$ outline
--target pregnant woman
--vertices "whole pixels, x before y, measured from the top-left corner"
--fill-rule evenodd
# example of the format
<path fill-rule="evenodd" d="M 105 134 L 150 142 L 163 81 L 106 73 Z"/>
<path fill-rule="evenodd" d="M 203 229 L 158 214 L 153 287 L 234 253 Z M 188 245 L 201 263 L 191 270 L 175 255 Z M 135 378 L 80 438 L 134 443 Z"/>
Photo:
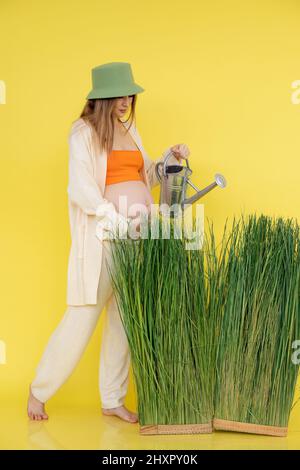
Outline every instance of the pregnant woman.
<path fill-rule="evenodd" d="M 107 306 L 107 315 L 102 338 L 99 371 L 99 387 L 103 415 L 114 415 L 126 421 L 134 423 L 138 421 L 137 414 L 130 411 L 124 406 L 129 377 L 130 353 L 127 340 L 114 295 L 107 267 L 111 262 L 111 242 L 105 237 L 109 230 L 118 228 L 126 233 L 128 222 L 134 223 L 138 232 L 141 212 L 149 213 L 152 203 L 151 188 L 159 183 L 155 173 L 155 164 L 163 159 L 167 152 L 172 151 L 174 164 L 189 155 L 189 149 L 184 143 L 169 148 L 159 159 L 152 161 L 148 156 L 142 144 L 141 138 L 134 123 L 135 117 L 136 94 L 145 90 L 134 82 L 130 64 L 125 62 L 112 62 L 95 67 L 92 71 L 93 88 L 87 97 L 87 102 L 79 118 L 72 124 L 69 136 L 69 176 L 68 193 L 69 215 L 72 240 L 68 266 L 67 308 L 59 324 L 51 336 L 37 368 L 35 376 L 29 388 L 27 411 L 29 418 L 35 420 L 49 419 L 44 405 L 69 377 L 78 363 L 96 326 L 103 308 Z M 121 119 L 130 109 L 131 125 Z"/>

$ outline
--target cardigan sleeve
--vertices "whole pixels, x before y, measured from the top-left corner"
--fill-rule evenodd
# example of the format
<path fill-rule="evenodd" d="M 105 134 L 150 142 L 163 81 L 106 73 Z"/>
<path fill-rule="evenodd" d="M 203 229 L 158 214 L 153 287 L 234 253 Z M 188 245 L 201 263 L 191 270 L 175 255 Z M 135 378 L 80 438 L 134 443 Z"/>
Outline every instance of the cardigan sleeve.
<path fill-rule="evenodd" d="M 158 159 L 152 160 L 144 148 L 142 140 L 140 135 L 135 125 L 134 130 L 140 146 L 144 154 L 145 166 L 145 170 L 147 173 L 148 178 L 151 189 L 156 186 L 160 183 L 157 177 L 155 169 L 156 163 L 163 162 L 165 158 L 170 151 L 170 147 L 168 147 Z M 177 159 L 173 154 L 168 160 L 168 164 L 180 164 Z"/>
<path fill-rule="evenodd" d="M 89 215 L 94 215 L 100 219 L 107 215 L 107 212 L 117 212 L 113 204 L 103 197 L 92 172 L 92 165 L 91 156 L 89 148 L 89 142 L 86 134 L 79 129 L 79 130 L 70 133 L 68 138 L 69 146 L 69 178 L 67 191 L 70 201 L 81 207 L 82 211 Z"/>

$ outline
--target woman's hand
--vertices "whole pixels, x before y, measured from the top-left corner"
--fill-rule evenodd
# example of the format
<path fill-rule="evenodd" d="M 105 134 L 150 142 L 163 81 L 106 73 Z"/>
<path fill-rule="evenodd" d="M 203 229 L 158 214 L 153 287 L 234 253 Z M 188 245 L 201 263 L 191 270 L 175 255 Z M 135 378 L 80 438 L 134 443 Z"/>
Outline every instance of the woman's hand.
<path fill-rule="evenodd" d="M 172 153 L 179 161 L 180 162 L 182 158 L 186 159 L 190 154 L 190 152 L 188 146 L 185 144 L 178 144 L 176 145 L 171 147 L 170 149 L 172 152 Z"/>
<path fill-rule="evenodd" d="M 141 227 L 140 226 L 141 220 L 140 215 L 133 217 L 129 217 L 129 230 L 132 231 L 133 229 L 134 235 L 135 235 L 139 236 L 140 234 Z"/>
<path fill-rule="evenodd" d="M 96 229 L 96 235 L 99 240 L 109 240 L 114 239 L 118 236 L 122 237 L 127 233 L 128 227 L 128 219 L 119 213 L 116 210 L 112 212 L 107 212 L 105 216 L 97 222 Z M 100 214 L 100 209 L 97 213 Z"/>

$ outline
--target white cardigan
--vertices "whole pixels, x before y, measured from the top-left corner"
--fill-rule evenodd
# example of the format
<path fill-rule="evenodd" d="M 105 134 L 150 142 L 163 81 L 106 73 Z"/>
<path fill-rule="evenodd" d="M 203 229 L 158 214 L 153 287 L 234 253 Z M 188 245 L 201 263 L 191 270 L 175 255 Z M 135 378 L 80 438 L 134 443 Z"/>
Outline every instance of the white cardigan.
<path fill-rule="evenodd" d="M 67 304 L 74 305 L 97 304 L 97 292 L 101 266 L 102 252 L 102 242 L 96 235 L 97 224 L 101 218 L 101 209 L 110 202 L 103 197 L 105 187 L 107 163 L 107 152 L 96 154 L 91 139 L 91 129 L 81 117 L 72 124 L 68 137 L 69 149 L 69 179 L 67 191 L 68 195 L 69 218 L 71 234 L 71 246 L 68 263 Z M 170 147 L 155 161 L 151 160 L 143 147 L 141 138 L 134 123 L 133 123 L 129 131 L 137 146 L 142 153 L 144 164 L 142 175 L 149 191 L 155 186 L 159 184 L 155 171 L 155 164 L 163 160 Z M 179 162 L 172 156 L 169 161 Z M 128 128 L 130 123 L 123 123 Z"/>

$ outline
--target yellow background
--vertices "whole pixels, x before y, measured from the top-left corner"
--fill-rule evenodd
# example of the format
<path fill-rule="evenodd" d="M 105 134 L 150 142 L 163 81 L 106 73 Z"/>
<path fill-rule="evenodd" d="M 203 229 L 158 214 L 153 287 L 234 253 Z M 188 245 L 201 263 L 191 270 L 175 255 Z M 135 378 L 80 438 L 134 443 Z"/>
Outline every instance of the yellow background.
<path fill-rule="evenodd" d="M 136 428 L 115 418 L 103 418 L 111 432 L 107 441 L 93 437 L 91 420 L 82 421 L 83 431 L 72 440 L 73 422 L 70 417 L 68 432 L 62 432 L 67 423 L 58 413 L 56 422 L 52 417 L 67 405 L 80 413 L 87 406 L 100 411 L 98 384 L 98 363 L 104 312 L 86 351 L 75 371 L 48 404 L 50 423 L 26 423 L 26 402 L 28 386 L 51 333 L 59 322 L 66 308 L 67 265 L 70 246 L 67 200 L 68 158 L 67 135 L 71 122 L 78 117 L 91 86 L 91 68 L 104 62 L 123 61 L 131 63 L 135 79 L 145 90 L 137 99 L 137 125 L 148 153 L 154 160 L 170 145 L 186 142 L 191 152 L 189 160 L 193 172 L 192 181 L 201 188 L 211 183 L 216 172 L 223 173 L 229 183 L 226 189 L 215 189 L 204 198 L 206 216 L 213 220 L 217 233 L 221 234 L 226 218 L 254 212 L 300 218 L 299 95 L 292 87 L 293 82 L 300 79 L 299 53 L 300 35 L 300 6 L 297 0 L 225 1 L 132 0 L 122 1 L 32 1 L 0 0 L 0 79 L 6 83 L 6 104 L 0 105 L 1 207 L 1 298 L 0 338 L 6 345 L 7 363 L 0 366 L 2 417 L 0 447 L 27 447 L 25 435 L 32 425 L 59 435 L 63 446 L 116 446 L 121 435 L 123 448 L 161 446 L 198 446 L 215 447 L 248 446 L 285 448 L 300 445 L 300 417 L 299 406 L 291 416 L 288 439 L 254 437 L 221 433 L 213 437 L 139 438 Z M 136 406 L 132 377 L 126 403 L 131 410 Z M 158 203 L 159 187 L 152 192 Z M 127 431 L 133 441 L 126 442 Z"/>

